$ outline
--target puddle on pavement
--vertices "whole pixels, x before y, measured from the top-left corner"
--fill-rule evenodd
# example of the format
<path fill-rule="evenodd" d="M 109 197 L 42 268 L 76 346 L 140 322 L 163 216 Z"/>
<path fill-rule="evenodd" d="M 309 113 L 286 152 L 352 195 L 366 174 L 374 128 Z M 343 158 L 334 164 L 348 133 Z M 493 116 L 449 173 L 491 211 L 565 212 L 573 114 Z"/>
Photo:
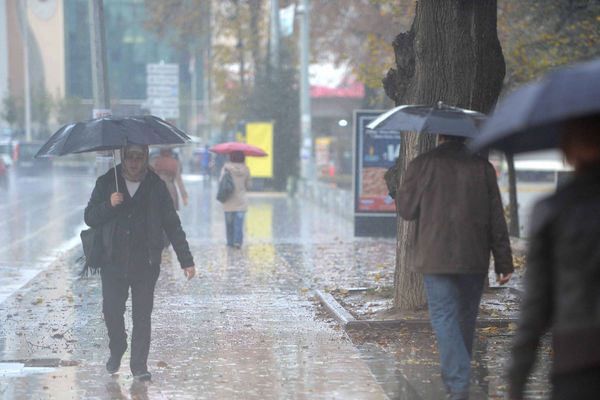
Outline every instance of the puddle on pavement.
<path fill-rule="evenodd" d="M 43 374 L 50 373 L 56 370 L 56 368 L 48 367 L 34 367 L 28 366 L 24 363 L 10 362 L 0 362 L 0 377 L 23 377 L 28 375 L 37 374 Z"/>

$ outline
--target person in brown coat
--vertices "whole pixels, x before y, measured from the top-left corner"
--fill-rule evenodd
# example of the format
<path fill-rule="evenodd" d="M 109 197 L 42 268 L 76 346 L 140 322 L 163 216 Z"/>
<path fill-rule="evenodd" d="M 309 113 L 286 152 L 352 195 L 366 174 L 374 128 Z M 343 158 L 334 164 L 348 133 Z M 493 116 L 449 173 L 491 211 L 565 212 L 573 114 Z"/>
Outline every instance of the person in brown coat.
<path fill-rule="evenodd" d="M 227 170 L 233 178 L 234 186 L 234 190 L 230 197 L 223 203 L 223 209 L 225 213 L 226 228 L 227 246 L 237 248 L 241 248 L 243 241 L 243 231 L 245 214 L 248 207 L 246 193 L 250 186 L 250 173 L 248 168 L 245 163 L 245 155 L 241 152 L 234 152 L 230 154 L 230 160 L 224 164 L 221 173 L 220 180 Z"/>
<path fill-rule="evenodd" d="M 490 261 L 490 253 L 494 254 L 495 268 L 499 284 L 507 283 L 513 271 L 512 257 L 508 233 L 494 168 L 485 158 L 469 153 L 463 138 L 440 136 L 440 146 L 415 158 L 409 165 L 405 173 L 405 177 L 397 193 L 397 210 L 400 216 L 407 220 L 417 220 L 417 235 L 413 271 L 423 274 L 431 322 L 438 341 L 442 378 L 450 399 L 468 399 L 471 354 L 477 314 Z"/>

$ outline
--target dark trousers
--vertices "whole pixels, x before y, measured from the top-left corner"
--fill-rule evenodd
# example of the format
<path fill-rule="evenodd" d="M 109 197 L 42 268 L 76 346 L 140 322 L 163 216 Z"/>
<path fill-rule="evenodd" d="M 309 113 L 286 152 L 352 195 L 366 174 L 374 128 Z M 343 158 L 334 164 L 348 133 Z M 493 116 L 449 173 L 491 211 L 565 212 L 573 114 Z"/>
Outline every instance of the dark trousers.
<path fill-rule="evenodd" d="M 600 367 L 595 367 L 576 372 L 569 374 L 562 374 L 553 376 L 552 381 L 553 386 L 551 400 L 589 400 L 598 399 L 600 395 Z"/>
<path fill-rule="evenodd" d="M 151 317 L 155 285 L 160 271 L 159 266 L 151 266 L 149 270 L 137 275 L 133 278 L 127 276 L 119 271 L 109 268 L 103 268 L 101 275 L 102 280 L 103 312 L 109 339 L 109 348 L 112 356 L 120 358 L 127 348 L 127 335 L 125 330 L 124 315 L 129 291 L 131 287 L 132 305 L 132 318 L 133 326 L 132 330 L 130 368 L 133 373 L 147 372 L 147 361 L 151 338 Z"/>

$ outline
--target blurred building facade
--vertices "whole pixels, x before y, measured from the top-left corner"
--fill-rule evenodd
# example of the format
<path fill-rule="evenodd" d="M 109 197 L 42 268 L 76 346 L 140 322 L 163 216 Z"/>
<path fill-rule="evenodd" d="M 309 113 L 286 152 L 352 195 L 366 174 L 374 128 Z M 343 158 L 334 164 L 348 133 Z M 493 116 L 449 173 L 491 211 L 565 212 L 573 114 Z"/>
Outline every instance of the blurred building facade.
<path fill-rule="evenodd" d="M 57 104 L 65 99 L 80 104 L 88 118 L 92 115 L 92 92 L 89 21 L 89 0 L 0 0 L 0 95 L 2 100 L 9 96 L 23 103 L 25 90 L 24 29 L 28 29 L 30 94 L 38 94 L 43 90 Z M 175 121 L 183 125 L 190 117 L 190 97 L 193 92 L 198 102 L 203 99 L 203 79 L 193 79 L 193 74 L 201 75 L 203 63 L 191 54 L 188 47 L 183 51 L 167 40 L 159 38 L 145 28 L 148 18 L 146 2 L 138 0 L 104 0 L 109 88 L 113 114 L 118 115 L 143 113 L 146 96 L 146 63 L 175 63 L 179 65 L 181 121 Z M 49 124 L 56 124 L 57 116 L 53 115 Z M 192 83 L 198 87 L 191 88 Z"/>
<path fill-rule="evenodd" d="M 310 65 L 310 86 L 312 121 L 312 132 L 314 143 L 316 170 L 316 177 L 322 181 L 334 183 L 339 187 L 350 188 L 352 184 L 353 162 L 353 147 L 354 135 L 352 123 L 354 110 L 360 109 L 365 95 L 364 83 L 358 82 L 348 65 L 335 65 L 330 62 Z"/>

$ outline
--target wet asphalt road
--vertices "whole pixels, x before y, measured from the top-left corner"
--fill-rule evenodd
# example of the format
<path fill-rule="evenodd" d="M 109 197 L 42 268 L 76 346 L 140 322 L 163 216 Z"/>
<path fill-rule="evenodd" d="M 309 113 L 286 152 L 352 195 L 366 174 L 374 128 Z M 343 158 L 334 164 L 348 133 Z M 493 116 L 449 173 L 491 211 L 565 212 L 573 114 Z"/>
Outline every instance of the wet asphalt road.
<path fill-rule="evenodd" d="M 67 176 L 49 174 L 30 176 L 12 177 L 8 185 L 0 189 L 0 302 L 46 267 L 61 252 L 71 247 L 77 243 L 79 233 L 83 226 L 82 214 L 94 181 L 94 177 L 78 174 Z"/>

